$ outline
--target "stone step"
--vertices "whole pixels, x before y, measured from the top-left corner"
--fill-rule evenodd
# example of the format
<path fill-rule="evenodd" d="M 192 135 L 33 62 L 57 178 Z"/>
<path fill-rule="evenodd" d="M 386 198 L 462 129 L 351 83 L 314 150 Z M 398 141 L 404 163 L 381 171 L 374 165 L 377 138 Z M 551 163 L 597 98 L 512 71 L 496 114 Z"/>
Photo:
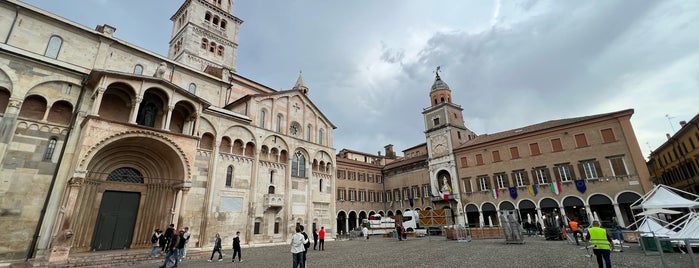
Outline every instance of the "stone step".
<path fill-rule="evenodd" d="M 150 250 L 144 249 L 134 249 L 132 250 L 123 250 L 101 251 L 78 253 L 71 254 L 68 258 L 68 263 L 49 263 L 43 259 L 33 259 L 26 262 L 14 263 L 9 266 L 12 268 L 47 267 L 55 268 L 62 267 L 109 267 L 138 264 L 151 263 L 156 264 L 164 262 L 165 253 L 161 253 L 158 257 L 148 257 Z M 186 260 L 208 258 L 211 252 L 198 249 L 188 249 Z"/>

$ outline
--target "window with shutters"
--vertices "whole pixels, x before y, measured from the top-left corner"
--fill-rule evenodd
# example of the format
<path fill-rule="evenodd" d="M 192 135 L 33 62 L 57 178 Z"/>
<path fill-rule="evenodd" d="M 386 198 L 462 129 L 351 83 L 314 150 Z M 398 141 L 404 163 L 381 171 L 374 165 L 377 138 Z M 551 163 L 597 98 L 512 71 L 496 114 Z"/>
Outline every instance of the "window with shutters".
<path fill-rule="evenodd" d="M 365 173 L 361 172 L 359 172 L 358 175 L 358 181 L 362 182 L 366 181 L 365 178 L 366 177 Z"/>
<path fill-rule="evenodd" d="M 378 202 L 384 202 L 384 193 L 382 192 L 378 192 L 376 193 L 377 201 Z"/>
<path fill-rule="evenodd" d="M 509 187 L 509 183 L 508 181 L 505 173 L 498 173 L 494 175 L 494 177 L 496 180 L 497 185 L 498 189 L 503 189 Z"/>
<path fill-rule="evenodd" d="M 461 181 L 463 181 L 464 188 L 464 192 L 467 193 L 471 193 L 473 192 L 471 178 L 469 177 L 470 178 L 465 178 Z"/>
<path fill-rule="evenodd" d="M 601 171 L 599 167 L 599 162 L 595 160 L 584 160 L 586 161 L 581 161 L 579 165 L 581 176 L 584 176 L 584 178 L 589 180 L 592 179 L 596 179 L 602 176 Z"/>
<path fill-rule="evenodd" d="M 618 156 L 616 157 L 612 157 L 608 158 L 611 168 L 612 166 L 613 175 L 616 176 L 621 176 L 628 175 L 628 172 L 624 161 L 624 157 L 622 156 Z"/>
<path fill-rule="evenodd" d="M 391 202 L 393 201 L 393 197 L 390 190 L 387 190 L 385 193 L 386 198 L 386 202 Z"/>
<path fill-rule="evenodd" d="M 360 190 L 359 193 L 359 201 L 362 202 L 366 202 L 366 191 L 364 190 Z"/>
<path fill-rule="evenodd" d="M 557 180 L 561 182 L 569 182 L 573 179 L 572 177 L 572 173 L 571 166 L 568 164 L 561 164 L 555 166 Z"/>
<path fill-rule="evenodd" d="M 468 161 L 467 157 L 462 157 L 460 160 L 462 168 L 463 167 L 468 167 Z"/>
<path fill-rule="evenodd" d="M 558 152 L 563 151 L 561 140 L 560 138 L 555 138 L 557 139 L 551 139 L 551 144 L 553 153 L 554 152 Z"/>
<path fill-rule="evenodd" d="M 406 187 L 405 186 L 402 190 L 402 194 L 403 200 L 408 200 L 409 198 L 409 189 Z"/>
<path fill-rule="evenodd" d="M 368 198 L 369 196 L 369 202 L 376 202 L 376 193 L 373 191 L 369 191 Z"/>
<path fill-rule="evenodd" d="M 474 157 L 476 157 L 476 164 L 479 165 L 483 165 L 484 163 L 482 154 L 478 154 Z"/>
<path fill-rule="evenodd" d="M 498 150 L 494 150 L 496 151 L 492 151 L 492 154 L 493 162 L 497 162 L 501 161 L 500 154 Z"/>
<path fill-rule="evenodd" d="M 589 146 L 587 142 L 587 140 L 585 135 L 584 133 L 582 134 L 577 134 L 574 136 L 575 138 L 577 148 L 580 148 Z"/>
<path fill-rule="evenodd" d="M 540 155 L 540 151 L 538 143 L 531 143 L 530 145 L 529 143 L 530 152 L 532 156 Z"/>
<path fill-rule="evenodd" d="M 608 143 L 616 141 L 613 130 L 610 128 L 606 128 L 608 129 L 602 129 L 601 132 L 603 143 Z"/>
<path fill-rule="evenodd" d="M 490 183 L 487 176 L 480 176 L 478 179 L 481 192 L 482 191 L 486 191 L 490 189 Z"/>
<path fill-rule="evenodd" d="M 337 173 L 337 179 L 345 179 L 345 170 L 338 170 Z"/>
<path fill-rule="evenodd" d="M 349 192 L 349 200 L 352 201 L 357 201 L 357 191 L 353 189 L 350 189 Z"/>
<path fill-rule="evenodd" d="M 338 200 L 342 201 L 346 200 L 346 193 L 344 188 L 338 188 L 337 192 Z"/>
<path fill-rule="evenodd" d="M 520 158 L 519 151 L 518 152 L 518 147 L 511 147 L 510 149 L 511 159 L 516 159 Z"/>
<path fill-rule="evenodd" d="M 513 178 L 516 183 L 517 187 L 523 187 L 529 185 L 529 182 L 527 178 L 526 173 L 524 170 L 516 170 L 512 172 Z"/>
<path fill-rule="evenodd" d="M 411 189 L 411 197 L 414 198 L 419 198 L 420 196 L 419 190 L 418 186 L 412 186 Z"/>
<path fill-rule="evenodd" d="M 422 187 L 423 191 L 423 193 L 427 198 L 427 196 L 431 196 L 430 191 L 431 191 L 430 189 L 430 185 L 428 184 L 424 184 Z"/>
<path fill-rule="evenodd" d="M 393 200 L 398 201 L 402 200 L 401 199 L 401 195 L 399 194 L 401 194 L 399 189 L 395 189 L 393 193 L 394 197 L 393 195 Z"/>
<path fill-rule="evenodd" d="M 545 184 L 549 183 L 548 174 L 548 169 L 544 167 L 538 167 L 533 170 L 534 175 L 537 181 L 537 184 Z"/>

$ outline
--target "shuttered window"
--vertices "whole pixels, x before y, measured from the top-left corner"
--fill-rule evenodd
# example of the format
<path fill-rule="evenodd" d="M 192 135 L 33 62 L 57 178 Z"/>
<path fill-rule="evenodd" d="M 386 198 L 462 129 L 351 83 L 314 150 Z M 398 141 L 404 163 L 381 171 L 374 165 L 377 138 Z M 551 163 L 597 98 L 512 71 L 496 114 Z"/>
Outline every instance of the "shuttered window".
<path fill-rule="evenodd" d="M 464 167 L 468 167 L 468 161 L 467 157 L 463 157 L 459 160 L 461 161 L 461 166 Z"/>
<path fill-rule="evenodd" d="M 628 175 L 628 172 L 626 168 L 623 156 L 619 156 L 621 157 L 617 157 L 609 158 L 609 162 L 612 168 L 613 174 L 615 176 L 621 176 Z"/>
<path fill-rule="evenodd" d="M 476 164 L 479 165 L 483 165 L 484 163 L 482 154 L 477 154 L 476 157 Z"/>
<path fill-rule="evenodd" d="M 552 151 L 555 152 L 563 151 L 561 140 L 560 138 L 556 138 L 551 140 Z"/>
<path fill-rule="evenodd" d="M 588 145 L 587 140 L 585 134 L 577 134 L 576 136 L 575 134 L 575 139 L 577 148 L 587 147 Z"/>
<path fill-rule="evenodd" d="M 493 150 L 492 155 L 493 161 L 496 162 L 501 161 L 501 159 L 500 154 L 498 150 L 494 151 Z"/>
<path fill-rule="evenodd" d="M 601 132 L 603 143 L 608 143 L 616 141 L 613 130 L 610 128 L 606 129 L 601 130 Z"/>
<path fill-rule="evenodd" d="M 519 154 L 518 147 L 511 147 L 510 149 L 511 159 L 515 159 L 520 158 Z"/>
<path fill-rule="evenodd" d="M 529 143 L 530 151 L 531 155 L 533 156 L 540 155 L 540 150 L 538 144 L 539 143 L 531 143 L 530 145 Z"/>

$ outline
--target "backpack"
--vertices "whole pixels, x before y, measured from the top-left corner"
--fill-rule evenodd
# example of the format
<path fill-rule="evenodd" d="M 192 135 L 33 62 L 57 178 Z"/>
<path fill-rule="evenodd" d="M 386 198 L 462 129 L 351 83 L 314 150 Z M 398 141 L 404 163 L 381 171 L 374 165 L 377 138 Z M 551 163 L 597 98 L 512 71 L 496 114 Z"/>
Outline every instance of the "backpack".
<path fill-rule="evenodd" d="M 305 243 L 304 244 L 304 248 L 307 249 L 310 247 L 310 240 L 308 240 L 308 235 L 304 232 L 302 233 L 305 239 L 309 241 Z"/>
<path fill-rule="evenodd" d="M 157 243 L 159 239 L 158 238 L 154 233 L 151 238 L 151 243 Z"/>

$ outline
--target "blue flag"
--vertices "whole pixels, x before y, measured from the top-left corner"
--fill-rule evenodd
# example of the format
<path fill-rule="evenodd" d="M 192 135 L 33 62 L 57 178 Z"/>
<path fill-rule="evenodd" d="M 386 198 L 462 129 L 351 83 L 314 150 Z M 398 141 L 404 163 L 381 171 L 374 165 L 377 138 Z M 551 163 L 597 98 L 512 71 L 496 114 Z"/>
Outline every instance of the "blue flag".
<path fill-rule="evenodd" d="M 409 200 L 409 204 L 411 208 L 413 208 L 414 204 L 413 198 L 410 198 Z"/>
<path fill-rule="evenodd" d="M 584 193 L 586 190 L 586 186 L 584 178 L 579 180 L 575 180 L 576 189 L 582 193 Z"/>
<path fill-rule="evenodd" d="M 516 199 L 518 195 L 517 188 L 515 187 L 509 187 L 509 191 L 510 195 L 512 198 L 512 199 Z"/>

